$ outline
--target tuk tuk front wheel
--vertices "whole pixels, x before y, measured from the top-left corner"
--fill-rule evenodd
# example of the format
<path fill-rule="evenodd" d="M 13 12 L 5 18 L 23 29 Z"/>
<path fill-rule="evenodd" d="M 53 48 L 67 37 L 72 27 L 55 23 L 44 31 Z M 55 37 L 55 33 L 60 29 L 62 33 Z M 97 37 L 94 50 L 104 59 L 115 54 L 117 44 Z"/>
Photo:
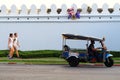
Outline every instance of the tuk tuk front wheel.
<path fill-rule="evenodd" d="M 79 59 L 74 56 L 72 56 L 67 59 L 67 60 L 70 66 L 73 67 L 77 67 L 79 63 Z"/>
<path fill-rule="evenodd" d="M 105 63 L 104 61 L 105 66 L 110 67 L 112 67 L 114 63 L 113 59 L 110 57 L 108 57 L 105 61 Z"/>

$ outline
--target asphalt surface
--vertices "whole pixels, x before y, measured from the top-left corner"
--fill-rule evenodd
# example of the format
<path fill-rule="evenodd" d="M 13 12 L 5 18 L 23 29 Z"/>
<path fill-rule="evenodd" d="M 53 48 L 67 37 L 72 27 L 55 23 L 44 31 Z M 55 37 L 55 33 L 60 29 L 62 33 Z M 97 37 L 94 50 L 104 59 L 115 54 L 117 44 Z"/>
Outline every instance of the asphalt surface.
<path fill-rule="evenodd" d="M 104 66 L 85 65 L 83 65 L 76 67 L 70 67 L 67 65 L 33 65 L 17 64 L 0 64 L 0 80 L 120 80 L 120 67 L 118 66 L 114 66 L 110 68 L 108 68 Z"/>

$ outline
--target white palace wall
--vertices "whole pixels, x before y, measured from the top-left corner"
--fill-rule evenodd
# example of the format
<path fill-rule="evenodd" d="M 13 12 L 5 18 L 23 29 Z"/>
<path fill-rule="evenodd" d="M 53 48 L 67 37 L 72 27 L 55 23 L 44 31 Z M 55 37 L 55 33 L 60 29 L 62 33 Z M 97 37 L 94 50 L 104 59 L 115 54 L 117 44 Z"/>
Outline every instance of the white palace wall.
<path fill-rule="evenodd" d="M 120 46 L 118 45 L 116 40 L 118 36 L 117 37 L 114 35 L 118 35 L 118 33 L 120 29 L 119 27 L 120 23 L 120 6 L 119 4 L 115 4 L 113 8 L 108 8 L 110 7 L 106 4 L 105 3 L 101 9 L 102 10 L 101 14 L 98 10 L 97 4 L 93 4 L 92 6 L 88 6 L 85 4 L 81 5 L 81 7 L 77 7 L 74 3 L 72 6 L 75 10 L 80 9 L 81 9 L 80 15 L 80 19 L 74 19 L 76 20 L 68 19 L 67 9 L 68 9 L 66 5 L 65 4 L 61 5 L 61 11 L 59 15 L 57 12 L 58 9 L 55 4 L 52 4 L 50 9 L 52 10 L 48 13 L 47 11 L 48 9 L 45 5 L 41 5 L 39 9 L 37 9 L 35 5 L 31 5 L 30 9 L 29 9 L 24 5 L 22 5 L 20 10 L 17 9 L 16 5 L 12 5 L 10 10 L 9 11 L 5 5 L 3 5 L 1 6 L 0 11 L 0 49 L 7 49 L 7 42 L 9 33 L 13 32 L 17 32 L 19 34 L 19 38 L 21 46 L 20 49 L 23 50 L 29 50 L 48 49 L 61 49 L 62 47 L 62 38 L 61 34 L 64 33 L 68 33 L 79 34 L 88 36 L 92 36 L 101 37 L 105 36 L 107 40 L 106 39 L 106 43 L 111 50 L 118 50 Z M 85 48 L 85 46 L 80 46 L 80 48 Z M 89 13 L 88 7 L 90 8 L 90 12 Z M 114 10 L 110 12 L 109 9 Z M 76 43 L 78 46 L 81 45 Z M 111 45 L 113 46 L 109 46 L 109 44 Z"/>

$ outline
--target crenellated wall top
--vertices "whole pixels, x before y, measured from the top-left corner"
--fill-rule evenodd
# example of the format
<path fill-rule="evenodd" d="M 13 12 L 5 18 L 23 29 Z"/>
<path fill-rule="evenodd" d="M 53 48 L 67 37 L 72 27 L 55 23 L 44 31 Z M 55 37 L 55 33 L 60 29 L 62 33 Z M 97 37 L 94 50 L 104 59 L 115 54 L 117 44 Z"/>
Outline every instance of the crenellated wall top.
<path fill-rule="evenodd" d="M 54 4 L 52 4 L 50 8 L 48 8 L 43 4 L 39 6 L 41 7 L 37 8 L 33 3 L 30 8 L 26 7 L 27 6 L 23 4 L 19 10 L 16 5 L 13 4 L 9 10 L 6 6 L 7 5 L 1 5 L 0 10 L 0 21 L 12 21 L 12 20 L 14 21 L 18 20 L 19 21 L 23 21 L 27 19 L 28 20 L 34 19 L 38 21 L 46 21 L 51 20 L 53 21 L 57 19 L 57 21 L 65 21 L 67 20 L 68 22 L 68 15 L 67 10 L 71 7 L 66 7 L 68 6 L 64 4 L 60 6 L 62 7 L 60 8 L 56 8 L 58 7 Z M 72 3 L 71 8 L 74 8 L 75 13 L 76 11 L 80 11 L 80 19 L 76 20 L 79 21 L 85 21 L 89 19 L 89 21 L 90 21 L 94 20 L 93 21 L 97 20 L 99 21 L 104 20 L 102 21 L 107 20 L 105 21 L 109 20 L 111 21 L 115 20 L 119 21 L 120 17 L 120 5 L 118 3 L 113 5 L 115 6 L 113 8 L 109 7 L 109 5 L 105 3 L 106 4 L 103 4 L 102 8 L 100 8 L 96 5 L 98 4 L 94 4 L 91 6 L 86 5 L 88 4 L 82 4 L 81 7 L 77 7 L 77 5 Z"/>

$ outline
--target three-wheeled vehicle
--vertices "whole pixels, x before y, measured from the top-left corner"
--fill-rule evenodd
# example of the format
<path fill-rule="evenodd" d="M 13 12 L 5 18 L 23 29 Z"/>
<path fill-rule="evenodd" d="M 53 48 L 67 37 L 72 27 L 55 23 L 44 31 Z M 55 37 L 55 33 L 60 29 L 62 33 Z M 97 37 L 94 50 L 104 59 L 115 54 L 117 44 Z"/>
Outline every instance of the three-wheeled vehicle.
<path fill-rule="evenodd" d="M 78 66 L 79 62 L 88 62 L 92 63 L 90 62 L 95 63 L 103 63 L 106 65 L 104 66 L 111 67 L 112 67 L 114 63 L 114 62 L 112 58 L 113 55 L 109 53 L 109 50 L 108 52 L 104 43 L 105 39 L 106 38 L 101 39 L 92 37 L 88 37 L 79 35 L 69 34 L 62 34 L 63 39 L 63 43 L 62 47 L 63 45 L 63 50 L 62 57 L 67 60 L 67 61 L 71 67 L 75 67 Z M 83 40 L 87 41 L 86 48 L 87 49 L 84 53 L 82 52 L 83 53 L 80 52 L 72 51 L 68 45 L 66 44 L 66 40 L 70 40 L 68 39 L 75 40 Z M 96 55 L 90 55 L 90 54 L 88 50 L 90 40 L 91 41 L 99 41 L 101 43 L 101 47 L 98 48 L 102 50 L 98 51 L 96 52 L 98 53 L 92 53 Z"/>

